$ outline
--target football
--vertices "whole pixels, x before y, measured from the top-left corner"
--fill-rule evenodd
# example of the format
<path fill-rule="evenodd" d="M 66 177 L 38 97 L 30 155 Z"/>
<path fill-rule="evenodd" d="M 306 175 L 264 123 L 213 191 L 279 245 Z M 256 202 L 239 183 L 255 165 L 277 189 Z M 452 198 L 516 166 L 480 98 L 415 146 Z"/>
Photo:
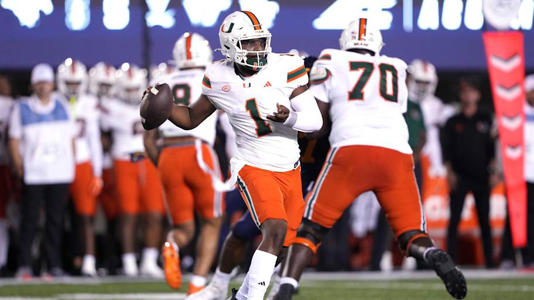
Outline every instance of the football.
<path fill-rule="evenodd" d="M 146 90 L 143 96 L 140 107 L 140 114 L 142 119 L 142 123 L 145 130 L 150 130 L 156 128 L 168 119 L 172 110 L 173 102 L 172 94 L 169 85 L 165 83 L 159 84 Z"/>

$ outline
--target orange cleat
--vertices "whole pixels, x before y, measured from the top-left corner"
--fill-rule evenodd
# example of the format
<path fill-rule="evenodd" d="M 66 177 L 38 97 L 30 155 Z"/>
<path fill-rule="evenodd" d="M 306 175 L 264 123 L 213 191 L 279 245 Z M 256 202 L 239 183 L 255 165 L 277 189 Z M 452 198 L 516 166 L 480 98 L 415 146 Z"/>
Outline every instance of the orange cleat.
<path fill-rule="evenodd" d="M 167 284 L 174 289 L 179 289 L 181 285 L 182 277 L 180 266 L 180 259 L 179 255 L 178 246 L 174 243 L 169 242 L 165 242 L 162 251 L 162 255 L 164 259 L 164 272 Z"/>
<path fill-rule="evenodd" d="M 204 290 L 204 286 L 197 286 L 191 283 L 190 282 L 188 290 L 187 295 L 190 295 L 198 292 L 202 290 L 203 288 Z"/>

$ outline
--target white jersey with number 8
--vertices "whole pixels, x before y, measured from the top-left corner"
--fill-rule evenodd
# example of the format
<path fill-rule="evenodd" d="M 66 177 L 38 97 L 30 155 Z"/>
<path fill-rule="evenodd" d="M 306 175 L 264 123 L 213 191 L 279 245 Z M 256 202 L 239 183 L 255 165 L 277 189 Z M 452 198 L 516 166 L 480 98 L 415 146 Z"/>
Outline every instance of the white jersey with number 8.
<path fill-rule="evenodd" d="M 351 145 L 366 145 L 384 147 L 408 154 L 413 153 L 408 143 L 408 129 L 402 114 L 407 110 L 406 63 L 400 59 L 389 57 L 383 55 L 375 56 L 334 49 L 325 49 L 313 66 L 310 75 L 312 84 L 311 89 L 317 99 L 330 104 L 330 117 L 332 121 L 332 128 L 329 139 L 332 147 L 337 147 Z"/>

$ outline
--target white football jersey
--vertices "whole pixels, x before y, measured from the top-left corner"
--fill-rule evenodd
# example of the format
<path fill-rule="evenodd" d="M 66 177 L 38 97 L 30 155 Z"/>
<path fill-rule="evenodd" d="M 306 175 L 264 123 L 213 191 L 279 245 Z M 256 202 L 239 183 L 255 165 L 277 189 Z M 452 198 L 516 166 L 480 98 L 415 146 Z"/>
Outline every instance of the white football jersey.
<path fill-rule="evenodd" d="M 337 147 L 351 145 L 366 145 L 384 147 L 408 154 L 413 153 L 408 143 L 408 129 L 402 114 L 407 110 L 406 63 L 400 59 L 384 56 L 372 56 L 334 49 L 325 49 L 313 66 L 310 75 L 312 84 L 311 89 L 315 97 L 319 100 L 330 104 L 330 116 L 332 123 L 332 128 L 329 138 L 332 147 Z"/>
<path fill-rule="evenodd" d="M 452 115 L 454 115 L 455 111 L 454 107 L 443 103 L 440 99 L 433 95 L 430 95 L 422 100 L 420 104 L 424 118 L 426 130 L 426 142 L 422 150 L 423 154 L 429 157 L 431 165 L 430 171 L 432 176 L 440 176 L 445 175 L 446 170 L 443 164 L 440 137 L 440 129 Z"/>
<path fill-rule="evenodd" d="M 102 103 L 103 109 L 101 120 L 101 127 L 105 130 L 110 130 L 112 133 L 113 145 L 112 143 L 111 154 L 113 159 L 126 160 L 130 160 L 130 154 L 144 152 L 143 134 L 144 130 L 141 122 L 141 118 L 139 112 L 139 106 L 136 104 L 130 104 L 117 99 L 110 99 Z"/>
<path fill-rule="evenodd" d="M 289 98 L 295 88 L 306 85 L 308 80 L 302 59 L 297 56 L 271 53 L 268 57 L 268 64 L 254 75 L 245 78 L 235 73 L 233 62 L 226 60 L 216 62 L 207 68 L 202 84 L 203 92 L 217 108 L 227 113 L 231 124 L 236 136 L 236 143 L 237 149 L 235 158 L 249 165 L 267 170 L 281 172 L 292 170 L 298 165 L 299 155 L 299 149 L 297 141 L 297 131 L 278 122 L 269 121 L 266 117 L 277 111 L 276 104 L 282 104 L 287 107 L 291 106 Z"/>
<path fill-rule="evenodd" d="M 202 92 L 202 89 L 201 85 L 204 74 L 204 70 L 200 69 L 190 69 L 188 70 L 184 70 L 176 71 L 172 73 L 155 80 L 154 83 L 166 83 L 170 86 L 174 99 L 175 105 L 183 105 L 187 106 L 197 101 Z M 176 126 L 168 120 L 159 127 L 160 135 L 166 137 L 193 136 L 203 140 L 211 145 L 214 144 L 216 133 L 217 114 L 212 114 L 197 127 L 191 130 L 184 130 Z"/>
<path fill-rule="evenodd" d="M 4 96 L 0 96 L 0 165 L 8 165 L 9 157 L 6 143 L 7 139 L 7 129 L 9 122 L 10 116 L 14 103 L 13 99 Z"/>
<path fill-rule="evenodd" d="M 96 177 L 100 177 L 102 172 L 102 147 L 100 137 L 100 130 L 99 125 L 100 111 L 98 107 L 98 101 L 96 97 L 87 94 L 83 94 L 74 99 L 68 99 L 67 101 L 70 105 L 71 116 L 76 123 L 75 132 L 75 153 L 76 163 L 82 163 L 90 161 L 92 164 L 93 172 Z"/>

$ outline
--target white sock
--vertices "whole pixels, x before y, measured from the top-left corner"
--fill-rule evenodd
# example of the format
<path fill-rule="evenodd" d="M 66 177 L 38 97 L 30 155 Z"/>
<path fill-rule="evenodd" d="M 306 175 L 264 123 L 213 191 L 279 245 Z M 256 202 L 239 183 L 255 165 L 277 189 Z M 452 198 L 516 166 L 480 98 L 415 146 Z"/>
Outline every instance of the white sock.
<path fill-rule="evenodd" d="M 8 231 L 7 221 L 4 219 L 0 219 L 0 268 L 5 265 L 7 261 L 8 247 L 9 244 Z"/>
<path fill-rule="evenodd" d="M 290 284 L 291 285 L 296 289 L 297 289 L 299 284 L 297 280 L 293 278 L 289 277 L 282 277 L 280 280 L 280 285 L 286 284 Z"/>
<path fill-rule="evenodd" d="M 236 295 L 236 299 L 239 300 L 246 300 L 248 299 L 247 295 L 249 290 L 248 285 L 249 280 L 248 279 L 248 274 L 247 274 L 244 279 Z"/>
<path fill-rule="evenodd" d="M 226 273 L 222 272 L 219 268 L 217 268 L 215 273 L 212 278 L 211 283 L 216 286 L 227 290 L 230 282 L 231 280 L 231 273 Z"/>
<path fill-rule="evenodd" d="M 248 291 L 247 295 L 249 300 L 263 300 L 267 289 L 270 283 L 271 276 L 275 267 L 277 256 L 261 250 L 256 250 L 252 258 L 251 264 L 249 270 L 247 274 L 248 280 Z"/>
<path fill-rule="evenodd" d="M 122 256 L 123 267 L 135 266 L 135 269 L 137 266 L 136 257 L 134 253 L 125 253 Z"/>
<path fill-rule="evenodd" d="M 88 254 L 84 255 L 82 263 L 82 270 L 95 270 L 95 263 L 96 261 L 94 255 L 93 255 Z"/>
<path fill-rule="evenodd" d="M 197 275 L 193 275 L 191 278 L 190 283 L 195 286 L 198 287 L 204 287 L 206 283 L 207 280 L 206 277 Z"/>
<path fill-rule="evenodd" d="M 146 263 L 153 265 L 157 265 L 158 251 L 156 248 L 145 248 L 143 249 L 142 258 L 142 264 L 140 265 L 148 264 Z"/>

